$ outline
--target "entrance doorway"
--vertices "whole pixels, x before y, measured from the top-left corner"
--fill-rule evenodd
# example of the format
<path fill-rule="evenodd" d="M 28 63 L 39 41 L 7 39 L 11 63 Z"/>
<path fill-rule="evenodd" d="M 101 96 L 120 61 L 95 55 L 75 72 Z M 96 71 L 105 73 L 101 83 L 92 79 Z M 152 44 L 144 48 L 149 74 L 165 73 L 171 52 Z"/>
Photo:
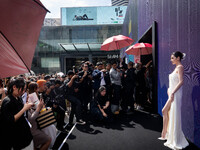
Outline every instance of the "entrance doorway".
<path fill-rule="evenodd" d="M 158 100 L 157 85 L 158 69 L 157 48 L 157 39 L 156 35 L 157 31 L 156 26 L 156 22 L 154 21 L 152 25 L 148 29 L 142 36 L 139 40 L 138 43 L 144 42 L 142 43 L 148 43 L 152 44 L 152 54 L 148 55 L 142 55 L 141 57 L 141 61 L 143 65 L 147 64 L 150 60 L 152 60 L 152 64 L 148 69 L 148 74 L 150 78 L 150 82 L 152 82 L 150 86 L 147 88 L 149 88 L 148 99 L 150 95 L 151 99 L 151 103 L 152 111 L 155 113 L 157 113 L 158 109 Z"/>

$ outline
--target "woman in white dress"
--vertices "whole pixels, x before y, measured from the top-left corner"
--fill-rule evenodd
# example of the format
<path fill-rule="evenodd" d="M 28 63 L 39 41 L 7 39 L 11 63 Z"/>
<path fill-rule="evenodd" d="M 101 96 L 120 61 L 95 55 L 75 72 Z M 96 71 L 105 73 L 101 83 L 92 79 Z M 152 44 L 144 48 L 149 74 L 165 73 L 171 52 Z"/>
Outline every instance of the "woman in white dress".
<path fill-rule="evenodd" d="M 182 130 L 181 115 L 182 94 L 182 87 L 184 80 L 183 82 L 184 69 L 182 63 L 181 65 L 181 61 L 185 56 L 185 54 L 178 51 L 171 54 L 171 61 L 173 65 L 177 65 L 173 72 L 169 75 L 169 87 L 167 92 L 169 97 L 163 109 L 162 108 L 163 120 L 163 128 L 161 136 L 159 139 L 162 140 L 168 140 L 163 144 L 166 146 L 172 149 L 182 149 L 188 146 L 189 144 L 186 139 L 184 135 Z"/>

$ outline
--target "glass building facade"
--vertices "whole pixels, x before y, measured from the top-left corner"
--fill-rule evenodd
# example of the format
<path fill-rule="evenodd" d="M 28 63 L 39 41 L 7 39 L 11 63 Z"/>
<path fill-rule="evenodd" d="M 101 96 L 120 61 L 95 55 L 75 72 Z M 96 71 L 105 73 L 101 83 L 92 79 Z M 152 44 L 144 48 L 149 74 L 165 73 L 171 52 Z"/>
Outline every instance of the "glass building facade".
<path fill-rule="evenodd" d="M 113 51 L 101 51 L 100 48 L 103 41 L 109 37 L 120 34 L 121 33 L 122 25 L 91 25 L 89 26 L 43 26 L 41 30 L 40 36 L 38 42 L 32 64 L 32 70 L 36 73 L 55 73 L 61 71 L 65 73 L 70 69 L 72 69 L 72 65 L 80 65 L 80 62 L 88 60 L 94 64 L 98 61 L 108 62 L 112 59 L 119 59 L 119 50 Z"/>

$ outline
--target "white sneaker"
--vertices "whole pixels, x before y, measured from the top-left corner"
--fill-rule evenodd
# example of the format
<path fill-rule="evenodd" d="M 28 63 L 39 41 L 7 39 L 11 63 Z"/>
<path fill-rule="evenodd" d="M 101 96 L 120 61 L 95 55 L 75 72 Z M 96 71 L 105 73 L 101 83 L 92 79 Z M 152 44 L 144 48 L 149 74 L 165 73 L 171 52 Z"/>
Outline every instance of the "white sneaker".
<path fill-rule="evenodd" d="M 77 124 L 83 125 L 87 123 L 81 119 L 77 121 Z"/>

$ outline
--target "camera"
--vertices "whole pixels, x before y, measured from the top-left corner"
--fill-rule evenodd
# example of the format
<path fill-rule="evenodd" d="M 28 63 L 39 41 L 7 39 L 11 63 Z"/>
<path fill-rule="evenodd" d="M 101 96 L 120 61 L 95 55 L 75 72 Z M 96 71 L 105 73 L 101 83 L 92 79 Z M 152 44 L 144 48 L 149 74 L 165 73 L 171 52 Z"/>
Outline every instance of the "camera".
<path fill-rule="evenodd" d="M 87 75 L 91 75 L 92 74 L 91 71 L 87 71 Z"/>

